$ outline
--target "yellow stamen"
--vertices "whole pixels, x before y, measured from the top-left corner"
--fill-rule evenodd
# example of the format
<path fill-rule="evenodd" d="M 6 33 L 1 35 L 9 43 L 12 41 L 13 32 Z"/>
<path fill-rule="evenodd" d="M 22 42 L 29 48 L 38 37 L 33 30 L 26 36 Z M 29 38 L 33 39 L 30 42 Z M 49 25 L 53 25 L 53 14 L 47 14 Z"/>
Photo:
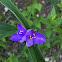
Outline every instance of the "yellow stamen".
<path fill-rule="evenodd" d="M 31 39 L 31 36 L 30 37 Z"/>
<path fill-rule="evenodd" d="M 18 34 L 23 34 L 21 33 L 20 33 Z"/>
<path fill-rule="evenodd" d="M 31 37 L 30 39 L 32 39 Z"/>
<path fill-rule="evenodd" d="M 31 38 L 35 38 L 37 37 L 33 37 Z"/>
<path fill-rule="evenodd" d="M 33 39 L 31 37 L 30 35 L 30 39 Z"/>
<path fill-rule="evenodd" d="M 32 39 L 31 37 L 30 39 Z"/>
<path fill-rule="evenodd" d="M 20 32 L 24 32 L 22 31 L 20 30 Z"/>
<path fill-rule="evenodd" d="M 33 35 L 35 36 L 34 32 Z"/>

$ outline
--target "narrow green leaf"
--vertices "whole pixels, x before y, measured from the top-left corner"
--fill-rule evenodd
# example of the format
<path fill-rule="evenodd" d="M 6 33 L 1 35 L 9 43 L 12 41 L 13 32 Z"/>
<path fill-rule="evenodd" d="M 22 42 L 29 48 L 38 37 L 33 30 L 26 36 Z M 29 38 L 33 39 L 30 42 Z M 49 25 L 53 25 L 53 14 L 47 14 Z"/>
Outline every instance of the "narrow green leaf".
<path fill-rule="evenodd" d="M 39 45 L 34 45 L 34 49 L 37 60 L 37 62 L 45 62 L 45 60 L 41 52 L 39 47 L 37 46 Z"/>
<path fill-rule="evenodd" d="M 6 33 L 10 31 L 17 30 L 16 27 L 12 26 L 12 25 L 0 22 L 0 34 L 2 34 Z"/>
<path fill-rule="evenodd" d="M 34 62 L 45 62 L 44 58 L 38 46 L 37 45 L 33 45 L 35 46 L 32 46 L 28 48 L 31 55 L 31 57 L 33 61 Z"/>
<path fill-rule="evenodd" d="M 34 46 L 32 46 L 28 48 L 30 54 L 33 62 L 37 62 L 37 60 L 34 49 Z"/>
<path fill-rule="evenodd" d="M 10 10 L 16 17 L 21 23 L 22 20 L 22 22 L 27 29 L 30 27 L 27 20 L 19 10 L 10 0 L 0 0 L 0 2 Z"/>
<path fill-rule="evenodd" d="M 0 39 L 4 38 L 5 37 L 12 36 L 10 35 L 15 34 L 13 33 L 18 31 L 16 30 L 12 30 L 14 31 L 9 31 L 6 33 L 0 35 Z"/>
<path fill-rule="evenodd" d="M 60 49 L 62 50 L 62 42 L 60 45 Z"/>

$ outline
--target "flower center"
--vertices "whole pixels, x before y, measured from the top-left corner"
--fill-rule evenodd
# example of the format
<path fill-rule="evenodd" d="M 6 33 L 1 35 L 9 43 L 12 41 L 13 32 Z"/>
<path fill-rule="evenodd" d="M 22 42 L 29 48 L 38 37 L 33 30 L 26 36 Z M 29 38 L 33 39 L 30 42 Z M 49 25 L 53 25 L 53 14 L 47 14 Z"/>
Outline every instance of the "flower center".
<path fill-rule="evenodd" d="M 36 38 L 34 33 L 32 34 L 35 36 L 30 36 L 30 39 Z"/>
<path fill-rule="evenodd" d="M 23 31 L 20 30 L 19 34 L 22 34 Z M 18 32 L 17 33 L 18 35 Z"/>

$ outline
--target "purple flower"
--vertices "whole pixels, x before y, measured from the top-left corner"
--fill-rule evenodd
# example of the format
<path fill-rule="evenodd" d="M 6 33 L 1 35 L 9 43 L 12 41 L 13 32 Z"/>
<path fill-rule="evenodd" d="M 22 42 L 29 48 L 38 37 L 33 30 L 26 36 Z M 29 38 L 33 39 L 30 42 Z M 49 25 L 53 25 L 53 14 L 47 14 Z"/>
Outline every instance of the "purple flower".
<path fill-rule="evenodd" d="M 34 30 L 30 29 L 28 31 L 27 29 L 26 37 L 27 41 L 26 42 L 26 46 L 29 47 L 35 44 L 42 44 L 47 41 L 46 40 L 46 39 L 43 34 L 42 34 L 38 32 L 34 32 Z"/>
<path fill-rule="evenodd" d="M 17 28 L 19 32 L 17 32 L 11 35 L 10 39 L 13 41 L 17 41 L 21 43 L 25 41 L 26 39 L 25 34 L 27 31 L 24 26 L 20 23 L 18 23 Z"/>
<path fill-rule="evenodd" d="M 42 34 L 38 32 L 33 32 L 35 31 L 31 29 L 27 30 L 25 28 L 21 23 L 18 23 L 17 28 L 19 32 L 17 32 L 11 35 L 10 39 L 13 41 L 17 41 L 21 43 L 25 41 L 27 38 L 26 45 L 28 47 L 29 47 L 35 44 L 43 44 L 46 40 L 46 39 L 43 34 Z"/>

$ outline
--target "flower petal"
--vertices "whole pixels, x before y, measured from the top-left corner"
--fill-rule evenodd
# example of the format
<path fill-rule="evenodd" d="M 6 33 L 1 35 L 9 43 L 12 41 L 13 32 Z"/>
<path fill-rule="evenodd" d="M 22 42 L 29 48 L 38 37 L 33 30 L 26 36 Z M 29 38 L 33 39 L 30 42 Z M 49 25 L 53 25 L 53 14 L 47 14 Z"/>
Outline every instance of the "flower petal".
<path fill-rule="evenodd" d="M 29 47 L 33 45 L 34 45 L 33 42 L 33 40 L 32 39 L 28 39 L 26 42 L 26 46 Z"/>
<path fill-rule="evenodd" d="M 23 36 L 21 40 L 17 41 L 21 43 L 22 43 L 26 40 L 26 36 Z"/>
<path fill-rule="evenodd" d="M 26 33 L 26 28 L 20 23 L 18 23 L 17 27 L 18 31 L 24 31 L 22 32 Z"/>
<path fill-rule="evenodd" d="M 11 35 L 10 38 L 12 41 L 18 41 L 22 39 L 23 35 L 20 35 L 16 33 L 15 33 Z"/>
<path fill-rule="evenodd" d="M 34 40 L 34 44 L 42 44 L 47 41 L 46 40 L 46 39 L 42 33 L 36 32 L 35 31 L 35 36 L 36 38 Z"/>
<path fill-rule="evenodd" d="M 32 36 L 33 36 L 34 30 L 30 29 L 28 30 L 27 30 L 26 34 L 26 38 L 29 39 L 31 35 Z"/>

